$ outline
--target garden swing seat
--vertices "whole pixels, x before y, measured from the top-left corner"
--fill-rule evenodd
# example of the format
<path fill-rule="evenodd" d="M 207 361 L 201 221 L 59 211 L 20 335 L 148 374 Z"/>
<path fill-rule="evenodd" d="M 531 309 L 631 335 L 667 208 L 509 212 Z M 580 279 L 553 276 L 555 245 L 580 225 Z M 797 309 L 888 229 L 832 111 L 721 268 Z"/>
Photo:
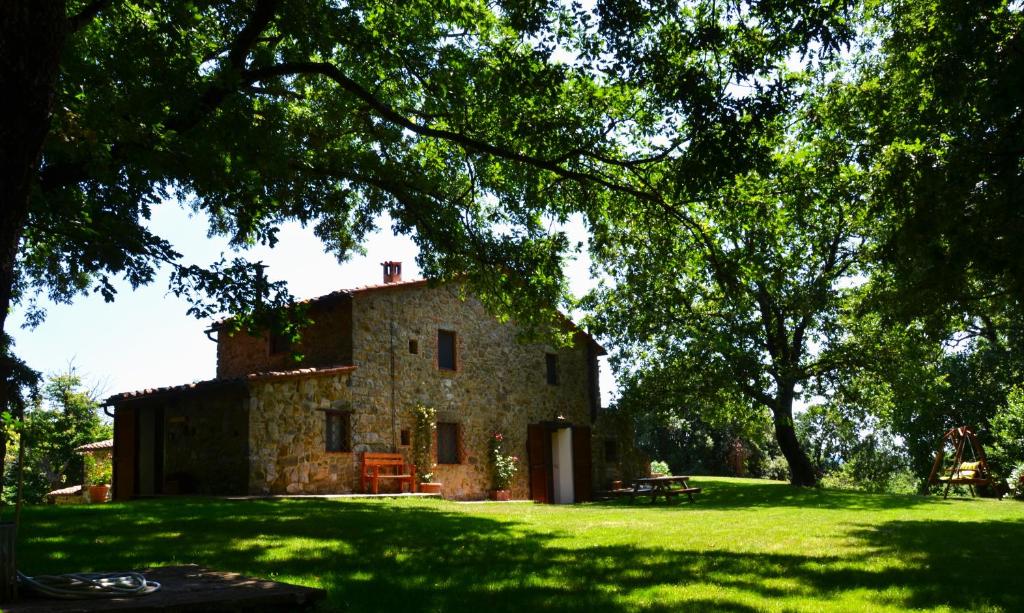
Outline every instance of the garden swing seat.
<path fill-rule="evenodd" d="M 976 496 L 974 486 L 986 486 L 992 483 L 984 452 L 975 434 L 966 425 L 946 431 L 940 443 L 929 478 L 929 484 L 945 484 L 944 500 L 947 496 L 952 485 L 967 485 L 972 497 Z M 951 445 L 954 453 L 952 463 L 944 469 L 943 464 L 947 445 Z M 970 453 L 971 459 L 967 460 L 964 455 Z"/>

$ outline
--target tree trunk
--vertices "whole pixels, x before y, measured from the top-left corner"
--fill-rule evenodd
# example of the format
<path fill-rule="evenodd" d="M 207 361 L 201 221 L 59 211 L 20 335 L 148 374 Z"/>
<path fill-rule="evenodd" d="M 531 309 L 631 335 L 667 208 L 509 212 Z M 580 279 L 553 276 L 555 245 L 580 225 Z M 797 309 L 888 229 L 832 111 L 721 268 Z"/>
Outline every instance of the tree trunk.
<path fill-rule="evenodd" d="M 43 143 L 49 130 L 49 121 L 61 53 L 67 34 L 64 0 L 3 0 L 0 5 L 0 92 L 4 92 L 0 99 L 0 330 L 3 334 L 0 347 L 0 399 L 4 412 L 10 407 L 11 395 L 19 391 L 11 386 L 12 365 L 10 348 L 6 341 L 6 318 L 13 299 L 17 251 L 28 219 L 29 199 L 33 182 L 38 172 Z M 0 486 L 2 486 L 6 439 L 0 435 Z"/>
<path fill-rule="evenodd" d="M 791 476 L 791 484 L 798 486 L 815 486 L 817 482 L 817 477 L 812 465 L 800 443 L 796 435 L 792 411 L 793 397 L 792 386 L 788 391 L 784 390 L 779 394 L 776 406 L 773 410 L 776 439 L 789 465 Z"/>

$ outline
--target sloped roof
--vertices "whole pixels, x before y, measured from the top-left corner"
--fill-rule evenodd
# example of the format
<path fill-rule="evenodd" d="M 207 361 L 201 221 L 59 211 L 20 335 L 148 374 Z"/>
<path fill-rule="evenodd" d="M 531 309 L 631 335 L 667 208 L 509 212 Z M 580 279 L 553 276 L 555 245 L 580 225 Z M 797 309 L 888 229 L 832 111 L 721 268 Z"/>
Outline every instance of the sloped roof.
<path fill-rule="evenodd" d="M 106 440 L 98 441 L 80 445 L 73 450 L 80 453 L 99 450 L 112 449 L 114 444 L 112 439 L 108 439 Z"/>
<path fill-rule="evenodd" d="M 426 285 L 430 282 L 425 279 L 413 279 L 406 281 L 401 281 L 389 283 L 373 284 L 338 290 L 324 295 L 297 301 L 296 304 L 312 304 L 320 302 L 325 302 L 344 297 L 350 298 L 357 294 L 388 290 L 406 289 Z M 586 331 L 580 328 L 567 316 L 558 312 L 565 324 L 581 335 L 595 347 L 599 356 L 607 355 L 605 348 L 599 343 Z M 216 330 L 231 318 L 225 318 L 212 324 L 210 330 Z"/>
<path fill-rule="evenodd" d="M 207 380 L 174 386 L 161 387 L 120 393 L 111 396 L 105 401 L 105 405 L 119 404 L 127 401 L 153 397 L 160 395 L 171 395 L 218 388 L 239 387 L 249 382 L 318 376 L 324 376 L 354 371 L 356 366 L 345 365 L 339 366 L 316 368 L 306 368 L 284 371 L 269 371 L 252 373 L 239 377 Z"/>
<path fill-rule="evenodd" d="M 73 495 L 81 494 L 83 486 L 79 484 L 51 491 L 46 494 L 46 496 L 50 496 Z"/>

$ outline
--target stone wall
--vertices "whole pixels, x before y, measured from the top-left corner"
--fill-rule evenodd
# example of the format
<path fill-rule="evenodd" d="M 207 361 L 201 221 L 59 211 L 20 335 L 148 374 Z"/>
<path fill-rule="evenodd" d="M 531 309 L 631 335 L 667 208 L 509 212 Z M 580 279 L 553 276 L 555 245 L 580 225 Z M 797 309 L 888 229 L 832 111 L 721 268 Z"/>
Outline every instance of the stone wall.
<path fill-rule="evenodd" d="M 587 341 L 580 335 L 574 347 L 560 349 L 538 344 L 522 344 L 516 339 L 516 329 L 495 319 L 476 299 L 461 300 L 457 286 L 430 287 L 421 285 L 354 293 L 353 302 L 353 362 L 358 368 L 352 375 L 351 399 L 354 410 L 371 417 L 367 422 L 381 425 L 382 450 L 390 450 L 391 441 L 387 439 L 393 409 L 399 425 L 396 431 L 413 430 L 412 408 L 421 403 L 436 408 L 439 422 L 459 423 L 462 441 L 461 463 L 431 467 L 447 498 L 482 498 L 491 486 L 488 444 L 492 432 L 501 431 L 505 437 L 505 450 L 520 457 L 520 467 L 512 488 L 514 498 L 529 497 L 526 450 L 527 425 L 562 417 L 577 425 L 590 425 Z M 453 372 L 437 368 L 437 335 L 439 328 L 456 332 L 457 368 Z M 558 354 L 558 385 L 547 384 L 545 353 Z M 410 341 L 415 341 L 417 353 L 411 353 Z M 406 455 L 409 448 L 397 446 Z M 390 372 L 394 356 L 394 375 Z"/>
<path fill-rule="evenodd" d="M 577 425 L 590 425 L 590 387 L 587 340 L 580 335 L 574 347 L 560 349 L 538 344 L 520 344 L 513 326 L 498 322 L 476 299 L 461 300 L 455 286 L 396 285 L 392 288 L 357 291 L 343 316 L 351 316 L 352 373 L 306 374 L 293 378 L 249 382 L 249 492 L 256 494 L 359 492 L 359 460 L 363 451 L 399 451 L 411 462 L 411 447 L 402 444 L 402 431 L 414 432 L 413 408 L 419 403 L 436 408 L 439 422 L 458 423 L 460 432 L 460 464 L 418 467 L 419 472 L 433 472 L 448 498 L 482 498 L 491 486 L 488 444 L 493 431 L 503 432 L 506 452 L 519 456 L 521 465 L 512 488 L 517 499 L 529 496 L 526 451 L 527 424 L 562 418 Z M 325 450 L 326 410 L 350 412 L 351 452 L 329 452 Z M 437 336 L 439 328 L 456 332 L 456 371 L 437 368 Z M 558 385 L 547 383 L 546 353 L 558 355 Z M 309 336 L 320 342 L 337 342 L 337 337 L 320 333 Z M 382 482 L 382 490 L 386 490 L 395 484 Z"/>
<path fill-rule="evenodd" d="M 250 382 L 249 419 L 250 444 L 249 467 L 249 492 L 255 494 L 346 493 L 358 491 L 358 453 L 369 449 L 378 450 L 383 448 L 381 432 L 387 432 L 391 426 L 351 402 L 350 373 L 326 375 L 306 375 L 301 377 Z M 352 450 L 348 452 L 327 452 L 325 439 L 326 420 L 325 410 L 351 411 Z"/>
<path fill-rule="evenodd" d="M 620 481 L 628 485 L 632 479 L 648 476 L 650 459 L 637 449 L 635 443 L 635 429 L 628 415 L 621 411 L 604 409 L 599 413 L 599 417 L 594 426 L 592 443 L 594 459 L 594 489 L 599 490 L 609 489 L 613 481 Z M 608 442 L 613 447 L 614 456 L 609 458 Z"/>
<path fill-rule="evenodd" d="M 352 364 L 352 302 L 347 295 L 339 294 L 311 303 L 308 314 L 313 323 L 302 332 L 303 337 L 295 350 L 304 357 L 301 361 L 295 361 L 290 352 L 270 353 L 268 334 L 252 336 L 243 331 L 232 334 L 226 331 L 218 332 L 217 355 L 217 378 L 237 377 L 256 372 L 282 371 L 311 367 L 325 367 Z"/>

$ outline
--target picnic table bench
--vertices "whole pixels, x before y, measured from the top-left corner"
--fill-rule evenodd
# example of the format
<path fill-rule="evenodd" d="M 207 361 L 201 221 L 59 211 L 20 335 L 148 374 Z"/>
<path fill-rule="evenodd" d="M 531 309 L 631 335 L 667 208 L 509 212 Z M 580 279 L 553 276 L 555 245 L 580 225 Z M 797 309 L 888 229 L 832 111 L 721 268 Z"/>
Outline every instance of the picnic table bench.
<path fill-rule="evenodd" d="M 415 482 L 416 470 L 415 465 L 407 464 L 401 454 L 396 453 L 364 452 L 360 472 L 361 487 L 364 493 L 368 493 L 367 489 L 368 483 L 371 487 L 370 493 L 379 494 L 379 479 L 397 480 L 401 492 L 406 484 L 411 492 L 415 492 L 416 488 Z M 387 472 L 381 472 L 383 468 Z"/>
<path fill-rule="evenodd" d="M 693 495 L 702 492 L 700 487 L 690 487 L 687 482 L 692 477 L 686 476 L 663 476 L 661 477 L 651 477 L 635 479 L 630 496 L 631 503 L 639 495 L 650 495 L 652 505 L 656 500 L 658 496 L 664 496 L 667 502 L 673 497 L 686 494 L 691 502 L 696 502 Z M 681 487 L 672 487 L 677 484 Z"/>

